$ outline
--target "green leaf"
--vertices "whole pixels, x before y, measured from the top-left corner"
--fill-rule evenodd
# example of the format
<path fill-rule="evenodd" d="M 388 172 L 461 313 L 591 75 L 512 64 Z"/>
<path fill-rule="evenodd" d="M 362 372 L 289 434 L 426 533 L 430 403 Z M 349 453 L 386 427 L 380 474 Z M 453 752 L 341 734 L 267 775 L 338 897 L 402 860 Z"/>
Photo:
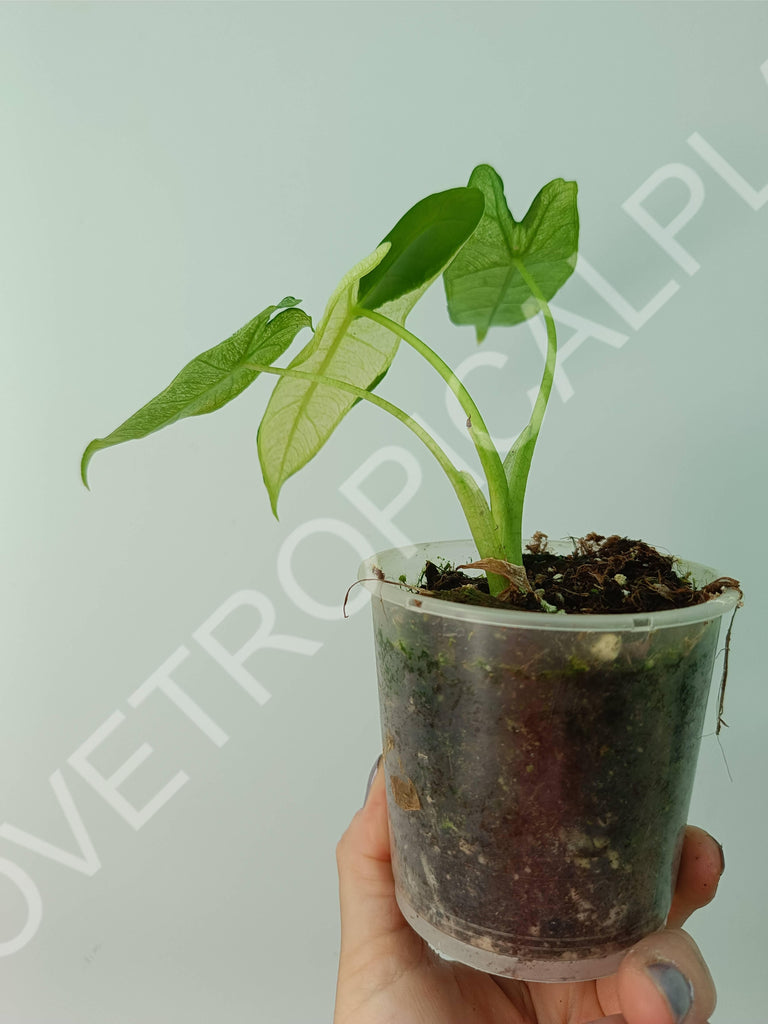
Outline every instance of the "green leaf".
<path fill-rule="evenodd" d="M 185 366 L 167 387 L 106 437 L 94 439 L 86 448 L 81 461 L 81 477 L 86 487 L 89 461 L 97 451 L 131 440 L 142 438 L 183 418 L 213 412 L 234 399 L 258 376 L 258 372 L 248 368 L 249 361 L 270 365 L 289 347 L 299 330 L 312 324 L 309 316 L 301 309 L 287 308 L 270 319 L 278 308 L 294 306 L 299 301 L 288 296 L 277 305 L 269 306 L 229 338 L 199 355 Z"/>
<path fill-rule="evenodd" d="M 357 305 L 375 311 L 387 303 L 408 294 L 419 293 L 439 275 L 476 228 L 483 213 L 484 203 L 482 194 L 476 188 L 457 188 L 430 195 L 413 206 L 398 222 L 382 242 L 390 242 L 390 248 L 384 259 L 360 281 Z"/>
<path fill-rule="evenodd" d="M 366 390 L 372 390 L 386 374 L 397 351 L 399 340 L 388 328 L 358 316 L 360 308 L 378 312 L 402 326 L 411 309 L 433 281 L 438 277 L 479 223 L 484 203 L 482 195 L 475 189 L 458 188 L 430 196 L 413 206 L 388 234 L 375 252 L 354 267 L 335 290 L 312 340 L 290 364 L 292 368 L 343 381 Z M 285 481 L 315 456 L 359 398 L 321 382 L 284 377 L 276 385 L 259 428 L 258 447 L 263 476 L 275 515 L 279 493 Z"/>
<path fill-rule="evenodd" d="M 577 183 L 555 179 L 541 189 L 521 223 L 515 220 L 507 206 L 501 178 L 489 165 L 479 165 L 472 173 L 468 185 L 479 189 L 485 197 L 485 213 L 475 232 L 446 271 L 444 277 L 450 319 L 456 324 L 476 326 L 478 340 L 482 342 L 491 326 L 512 326 L 538 313 L 540 307 L 520 273 L 519 264 L 523 265 L 545 299 L 550 300 L 572 273 L 576 263 L 579 227 L 576 199 Z"/>

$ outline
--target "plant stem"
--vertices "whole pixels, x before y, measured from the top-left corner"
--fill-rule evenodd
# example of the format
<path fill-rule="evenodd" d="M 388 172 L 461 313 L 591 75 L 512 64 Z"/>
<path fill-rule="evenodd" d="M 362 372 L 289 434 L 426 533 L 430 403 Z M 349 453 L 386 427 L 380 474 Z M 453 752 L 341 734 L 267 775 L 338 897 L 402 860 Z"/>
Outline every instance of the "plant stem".
<path fill-rule="evenodd" d="M 422 442 L 436 459 L 448 477 L 460 502 L 479 552 L 490 549 L 495 535 L 495 528 L 489 507 L 482 492 L 470 474 L 457 469 L 444 453 L 435 439 L 413 418 L 397 406 L 371 392 L 342 380 L 330 378 L 314 373 L 288 368 L 282 368 L 249 361 L 244 367 L 258 372 L 306 380 L 342 390 L 374 405 L 393 416 L 411 430 Z"/>
<path fill-rule="evenodd" d="M 547 331 L 547 352 L 543 374 L 536 400 L 528 424 L 509 452 L 504 461 L 504 468 L 509 489 L 510 511 L 513 528 L 511 552 L 520 559 L 519 563 L 511 556 L 509 560 L 522 565 L 522 521 L 525 493 L 533 454 L 553 385 L 557 351 L 557 341 L 556 326 L 547 302 L 532 276 L 528 272 L 521 260 L 515 259 L 514 264 L 536 300 L 544 317 Z"/>
<path fill-rule="evenodd" d="M 356 313 L 390 330 L 414 349 L 439 373 L 459 402 L 466 415 L 470 436 L 477 452 L 488 485 L 490 510 L 495 528 L 493 545 L 485 551 L 480 551 L 480 557 L 495 557 L 512 561 L 509 557 L 509 544 L 513 531 L 514 520 L 510 513 L 510 496 L 503 465 L 480 411 L 464 385 L 449 366 L 428 345 L 402 325 L 377 312 L 360 307 L 355 307 Z M 499 589 L 506 585 L 505 581 L 499 581 Z"/>

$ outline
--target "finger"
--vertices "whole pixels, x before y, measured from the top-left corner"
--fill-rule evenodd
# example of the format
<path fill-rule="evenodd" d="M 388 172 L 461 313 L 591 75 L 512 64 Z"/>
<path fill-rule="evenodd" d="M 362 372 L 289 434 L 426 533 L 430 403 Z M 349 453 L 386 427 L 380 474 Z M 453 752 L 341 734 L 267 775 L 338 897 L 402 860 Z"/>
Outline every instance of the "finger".
<path fill-rule="evenodd" d="M 708 904 L 715 896 L 720 878 L 724 869 L 724 860 L 721 846 L 705 830 L 692 826 L 687 826 L 675 890 L 668 919 L 668 926 L 672 928 L 680 928 L 694 911 Z"/>
<path fill-rule="evenodd" d="M 379 761 L 363 808 L 356 814 L 337 846 L 337 860 L 340 896 L 342 953 L 351 949 L 368 949 L 371 942 L 408 927 L 396 903 L 390 855 L 384 771 Z"/>
<path fill-rule="evenodd" d="M 692 938 L 684 930 L 668 929 L 641 940 L 628 953 L 620 965 L 617 977 L 617 984 L 620 1009 L 628 1024 L 695 1024 L 706 1024 L 715 1007 L 716 999 L 714 983 L 698 948 Z"/>

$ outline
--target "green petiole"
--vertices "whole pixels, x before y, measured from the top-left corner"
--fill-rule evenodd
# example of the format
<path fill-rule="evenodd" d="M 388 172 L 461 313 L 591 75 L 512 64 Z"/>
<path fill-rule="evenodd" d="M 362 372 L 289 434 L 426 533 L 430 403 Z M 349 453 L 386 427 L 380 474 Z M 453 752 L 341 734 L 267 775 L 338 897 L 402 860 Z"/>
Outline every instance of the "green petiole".
<path fill-rule="evenodd" d="M 490 511 L 494 524 L 493 543 L 480 553 L 481 558 L 492 557 L 506 559 L 510 537 L 509 492 L 502 462 L 479 409 L 463 383 L 435 351 L 410 331 L 380 314 L 366 309 L 359 309 L 359 314 L 389 329 L 422 356 L 438 373 L 458 400 L 467 418 L 469 434 L 477 452 L 488 486 Z"/>
<path fill-rule="evenodd" d="M 516 260 L 515 265 L 537 301 L 545 321 L 547 332 L 547 353 L 542 378 L 536 400 L 528 423 L 504 459 L 504 470 L 507 482 L 510 502 L 510 515 L 513 525 L 513 532 L 510 542 L 510 562 L 517 565 L 522 564 L 522 521 L 524 500 L 533 454 L 553 385 L 557 353 L 557 337 L 555 323 L 548 305 L 534 280 L 528 273 L 522 261 Z"/>
<path fill-rule="evenodd" d="M 344 381 L 288 367 L 284 368 L 249 362 L 244 367 L 255 373 L 263 373 L 315 383 L 334 388 L 374 405 L 392 416 L 413 432 L 436 459 L 451 483 L 471 528 L 473 539 L 481 552 L 489 550 L 493 542 L 494 525 L 490 510 L 482 492 L 470 474 L 460 470 L 452 463 L 432 436 L 412 417 L 402 409 L 378 395 Z"/>

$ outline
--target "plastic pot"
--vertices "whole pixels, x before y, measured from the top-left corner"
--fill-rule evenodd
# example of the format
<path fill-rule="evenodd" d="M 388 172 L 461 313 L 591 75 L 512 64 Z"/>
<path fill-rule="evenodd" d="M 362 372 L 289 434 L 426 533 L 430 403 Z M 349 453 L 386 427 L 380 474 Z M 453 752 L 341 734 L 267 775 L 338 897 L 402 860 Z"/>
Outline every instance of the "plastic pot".
<path fill-rule="evenodd" d="M 390 580 L 416 583 L 427 559 L 465 563 L 477 557 L 472 541 L 456 541 L 381 552 L 362 565 L 359 575 L 371 593 L 394 873 L 399 906 L 411 925 L 439 954 L 496 975 L 550 982 L 585 980 L 613 973 L 628 947 L 665 924 L 677 871 L 722 618 L 734 609 L 739 597 L 732 591 L 697 607 L 657 613 L 601 616 L 515 612 L 445 602 L 373 579 L 375 566 Z M 708 568 L 683 562 L 699 585 L 718 577 Z M 570 551 L 570 544 L 550 544 L 550 550 Z"/>

